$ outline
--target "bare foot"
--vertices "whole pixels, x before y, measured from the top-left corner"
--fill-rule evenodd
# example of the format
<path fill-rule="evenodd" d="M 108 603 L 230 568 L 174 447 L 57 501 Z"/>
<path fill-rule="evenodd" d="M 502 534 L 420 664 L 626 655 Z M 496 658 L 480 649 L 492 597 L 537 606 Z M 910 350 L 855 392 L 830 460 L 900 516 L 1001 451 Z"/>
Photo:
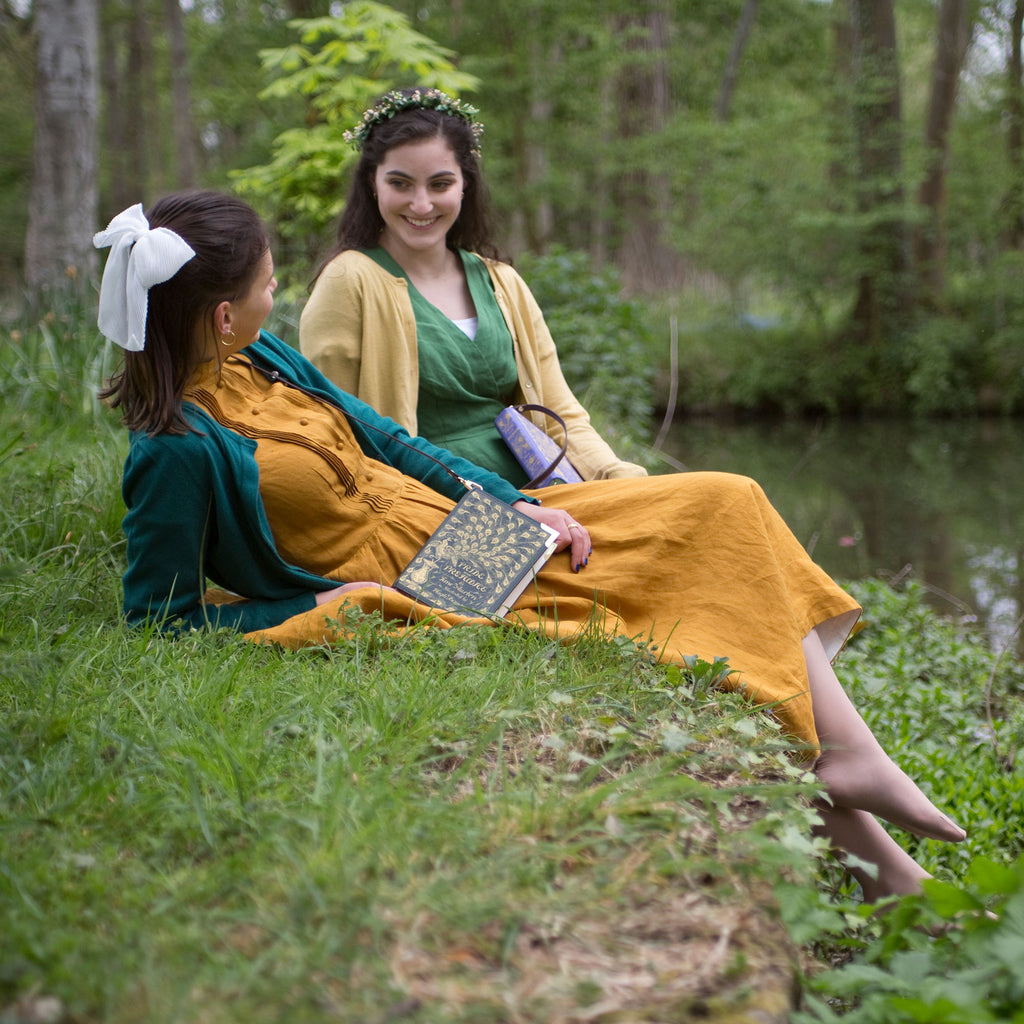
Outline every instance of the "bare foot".
<path fill-rule="evenodd" d="M 931 876 L 899 846 L 872 815 L 862 810 L 824 806 L 819 807 L 823 823 L 820 830 L 828 839 L 847 869 L 860 884 L 865 902 L 874 903 L 892 896 L 905 896 L 920 892 L 922 882 Z M 844 859 L 843 853 L 855 854 L 859 861 L 875 865 L 877 872 L 871 872 Z"/>
<path fill-rule="evenodd" d="M 814 765 L 814 772 L 822 781 L 830 798 L 837 807 L 867 811 L 900 828 L 922 837 L 953 842 L 964 841 L 966 832 L 938 809 L 917 786 L 885 753 L 880 746 L 873 742 L 854 749 L 824 749 Z"/>
<path fill-rule="evenodd" d="M 920 836 L 955 842 L 963 841 L 966 832 L 938 810 L 910 778 L 889 758 L 840 685 L 816 632 L 812 630 L 803 640 L 816 727 L 822 752 L 813 769 L 825 785 L 830 798 L 836 806 L 870 812 L 897 826 Z"/>

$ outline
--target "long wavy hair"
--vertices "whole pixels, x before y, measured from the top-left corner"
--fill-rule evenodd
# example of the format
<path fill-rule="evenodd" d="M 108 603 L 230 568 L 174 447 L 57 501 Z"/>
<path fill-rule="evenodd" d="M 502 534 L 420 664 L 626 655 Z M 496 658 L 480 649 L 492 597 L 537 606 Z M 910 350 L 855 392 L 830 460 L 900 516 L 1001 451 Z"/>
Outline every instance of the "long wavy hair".
<path fill-rule="evenodd" d="M 178 233 L 197 254 L 183 265 L 172 278 L 149 289 L 145 347 L 141 352 L 126 352 L 122 366 L 99 395 L 112 406 L 121 408 L 124 425 L 147 434 L 186 433 L 191 429 L 182 414 L 182 396 L 186 384 L 206 354 L 203 332 L 197 329 L 223 301 L 236 301 L 244 297 L 253 285 L 269 246 L 268 232 L 255 211 L 240 199 L 214 191 L 192 190 L 173 193 L 155 202 L 146 214 L 151 228 L 166 227 Z"/>
<path fill-rule="evenodd" d="M 477 143 L 471 127 L 463 118 L 429 108 L 418 107 L 403 111 L 374 127 L 364 143 L 352 177 L 346 202 L 339 221 L 336 243 L 318 268 L 311 287 L 329 262 L 345 250 L 376 248 L 385 225 L 378 208 L 374 184 L 377 170 L 392 148 L 441 136 L 451 148 L 462 172 L 464 188 L 460 213 L 446 236 L 448 248 L 469 250 L 494 259 L 501 258 L 494 242 L 489 196 L 481 173 L 476 147 Z"/>

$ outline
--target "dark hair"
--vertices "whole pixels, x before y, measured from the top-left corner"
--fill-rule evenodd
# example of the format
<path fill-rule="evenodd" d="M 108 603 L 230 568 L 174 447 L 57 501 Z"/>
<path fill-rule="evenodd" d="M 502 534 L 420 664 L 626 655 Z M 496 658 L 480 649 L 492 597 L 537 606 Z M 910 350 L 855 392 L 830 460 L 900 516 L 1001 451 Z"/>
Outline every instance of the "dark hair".
<path fill-rule="evenodd" d="M 353 174 L 346 203 L 339 222 L 336 244 L 318 268 L 314 282 L 328 263 L 339 254 L 350 249 L 365 249 L 377 246 L 384 226 L 375 197 L 374 179 L 378 168 L 390 151 L 399 146 L 441 136 L 453 150 L 462 174 L 464 189 L 460 214 L 448 233 L 446 241 L 449 248 L 470 250 L 491 258 L 501 258 L 493 241 L 489 197 L 482 177 L 476 148 L 478 144 L 470 123 L 460 117 L 430 108 L 416 107 L 401 112 L 373 127 L 363 146 Z M 409 89 L 402 92 L 408 94 L 416 90 Z"/>
<path fill-rule="evenodd" d="M 185 385 L 207 352 L 197 327 L 221 302 L 242 299 L 252 286 L 269 245 L 267 230 L 254 210 L 241 200 L 218 192 L 194 190 L 174 193 L 155 202 L 146 214 L 151 228 L 166 227 L 178 233 L 195 251 L 195 256 L 184 264 L 171 279 L 149 289 L 144 351 L 125 353 L 124 364 L 99 395 L 114 407 L 122 407 L 124 423 L 130 428 L 148 433 L 186 433 L 190 429 L 182 414 L 181 403 Z"/>

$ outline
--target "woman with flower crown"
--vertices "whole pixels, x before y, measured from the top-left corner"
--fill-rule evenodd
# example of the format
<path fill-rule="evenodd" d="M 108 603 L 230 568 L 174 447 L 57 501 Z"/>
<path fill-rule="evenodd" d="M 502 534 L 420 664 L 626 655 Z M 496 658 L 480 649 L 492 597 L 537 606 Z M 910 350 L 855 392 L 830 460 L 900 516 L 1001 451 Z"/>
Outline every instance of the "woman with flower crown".
<path fill-rule="evenodd" d="M 536 301 L 517 271 L 498 258 L 491 236 L 486 189 L 480 172 L 477 110 L 435 89 L 410 89 L 387 93 L 346 136 L 361 152 L 338 229 L 338 242 L 320 269 L 300 321 L 300 349 L 329 379 L 410 430 L 523 486 L 528 479 L 493 423 L 506 405 L 528 403 L 549 408 L 565 422 L 569 460 L 585 480 L 646 476 L 644 468 L 619 459 L 590 423 L 588 414 L 564 381 L 555 346 Z M 558 421 L 539 413 L 530 415 L 560 443 L 564 434 Z"/>
<path fill-rule="evenodd" d="M 556 488 L 558 507 L 540 503 L 550 492 L 521 492 L 504 478 L 409 433 L 335 386 L 294 349 L 262 329 L 277 287 L 266 232 L 250 206 L 214 192 L 185 192 L 124 211 L 96 236 L 97 247 L 111 246 L 100 291 L 99 329 L 125 351 L 124 362 L 103 392 L 132 432 L 123 478 L 127 548 L 124 601 L 127 620 L 175 629 L 207 626 L 237 628 L 253 640 L 292 646 L 329 643 L 344 632 L 349 610 L 378 611 L 398 629 L 424 618 L 440 629 L 470 621 L 537 630 L 562 640 L 593 630 L 646 640 L 667 663 L 727 656 L 733 673 L 724 684 L 767 706 L 805 749 L 830 800 L 820 808 L 824 830 L 836 847 L 857 857 L 850 865 L 869 899 L 915 891 L 927 874 L 881 826 L 875 815 L 920 835 L 957 842 L 965 836 L 885 754 L 837 681 L 830 662 L 859 615 L 857 604 L 811 561 L 752 479 L 717 472 L 569 484 Z M 390 586 L 465 491 L 469 480 L 558 532 L 558 549 L 503 621 L 468 618 L 425 608 Z"/>

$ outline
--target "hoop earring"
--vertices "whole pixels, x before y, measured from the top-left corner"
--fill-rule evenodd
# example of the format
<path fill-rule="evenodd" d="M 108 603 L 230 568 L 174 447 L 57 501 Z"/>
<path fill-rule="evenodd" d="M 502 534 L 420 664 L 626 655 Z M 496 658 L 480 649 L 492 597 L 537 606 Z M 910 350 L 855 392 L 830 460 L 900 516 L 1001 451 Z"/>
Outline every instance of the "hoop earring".
<path fill-rule="evenodd" d="M 220 343 L 225 347 L 232 347 L 237 341 L 235 333 L 232 329 L 231 331 L 225 332 L 220 335 Z M 230 340 L 226 341 L 224 340 L 230 336 Z"/>

